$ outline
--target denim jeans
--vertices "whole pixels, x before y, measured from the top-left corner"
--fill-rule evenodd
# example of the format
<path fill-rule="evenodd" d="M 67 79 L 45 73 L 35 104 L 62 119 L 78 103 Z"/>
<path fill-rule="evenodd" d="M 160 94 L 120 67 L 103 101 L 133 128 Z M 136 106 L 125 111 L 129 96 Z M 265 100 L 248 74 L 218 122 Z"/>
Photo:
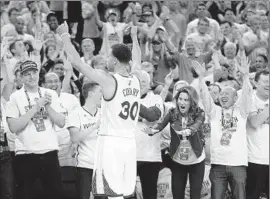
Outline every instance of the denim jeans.
<path fill-rule="evenodd" d="M 14 191 L 15 186 L 13 170 L 13 166 L 12 162 L 13 160 L 13 156 L 12 152 L 8 151 L 6 152 L 4 152 L 0 153 L 0 198 L 3 199 L 14 199 L 15 197 Z"/>
<path fill-rule="evenodd" d="M 246 173 L 246 167 L 244 166 L 235 166 L 215 165 L 211 165 L 210 176 L 209 176 L 211 183 L 211 198 L 214 199 L 224 199 L 226 190 L 228 189 L 228 185 L 230 186 L 233 198 L 234 199 L 246 199 L 245 189 L 247 176 Z"/>

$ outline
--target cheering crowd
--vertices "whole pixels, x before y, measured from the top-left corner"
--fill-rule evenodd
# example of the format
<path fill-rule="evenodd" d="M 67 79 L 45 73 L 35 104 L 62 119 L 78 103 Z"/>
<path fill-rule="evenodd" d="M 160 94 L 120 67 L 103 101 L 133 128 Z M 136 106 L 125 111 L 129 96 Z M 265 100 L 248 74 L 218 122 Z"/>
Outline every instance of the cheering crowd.
<path fill-rule="evenodd" d="M 269 66 L 268 62 L 269 46 L 269 1 L 197 1 L 182 0 L 172 1 L 1 1 L 1 118 L 0 141 L 0 199 L 64 199 L 119 198 L 168 199 L 250 199 L 269 198 Z M 135 133 L 136 151 L 131 150 L 133 143 L 129 140 L 121 146 L 116 146 L 114 142 L 102 142 L 98 139 L 109 125 L 102 121 L 110 120 L 110 114 L 118 111 L 120 119 L 111 118 L 119 128 L 125 129 L 124 134 L 128 137 L 133 135 L 129 125 L 123 127 L 119 120 L 136 121 Z M 102 153 L 107 153 L 103 171 L 113 170 L 117 173 L 99 171 L 99 163 L 103 157 Z M 137 97 L 139 102 L 124 101 L 120 94 L 126 97 Z M 122 194 L 121 178 L 132 179 L 124 184 L 125 189 Z M 121 104 L 122 109 L 108 106 L 109 102 Z M 128 73 L 129 81 L 122 75 L 123 71 Z M 169 174 L 165 181 L 161 178 L 164 173 Z M 136 158 L 136 166 L 131 165 L 132 159 Z M 205 190 L 204 186 L 208 180 L 209 190 Z M 128 89 L 133 84 L 140 89 Z M 130 178 L 135 170 L 137 175 Z M 116 87 L 114 93 L 112 87 Z"/>

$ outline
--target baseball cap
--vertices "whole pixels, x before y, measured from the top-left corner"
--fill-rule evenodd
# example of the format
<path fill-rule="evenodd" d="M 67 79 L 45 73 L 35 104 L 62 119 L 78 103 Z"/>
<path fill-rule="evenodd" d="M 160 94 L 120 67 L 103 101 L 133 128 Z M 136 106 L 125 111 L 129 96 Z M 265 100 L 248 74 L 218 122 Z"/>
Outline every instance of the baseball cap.
<path fill-rule="evenodd" d="M 166 28 L 165 30 L 164 26 L 160 26 L 155 30 L 161 30 L 165 32 L 166 32 Z"/>
<path fill-rule="evenodd" d="M 117 16 L 118 16 L 118 14 L 116 10 L 114 9 L 109 9 L 107 13 L 107 17 L 105 18 L 107 18 L 111 15 L 113 14 Z"/>
<path fill-rule="evenodd" d="M 38 70 L 37 64 L 35 62 L 29 60 L 22 62 L 20 65 L 20 72 L 22 73 L 28 70 Z"/>

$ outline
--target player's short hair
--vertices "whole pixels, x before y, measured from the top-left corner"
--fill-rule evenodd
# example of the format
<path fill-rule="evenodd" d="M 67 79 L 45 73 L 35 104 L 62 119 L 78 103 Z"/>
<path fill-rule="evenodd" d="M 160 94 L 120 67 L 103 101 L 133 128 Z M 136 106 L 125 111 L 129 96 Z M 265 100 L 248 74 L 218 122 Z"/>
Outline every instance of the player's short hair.
<path fill-rule="evenodd" d="M 129 64 L 129 62 L 130 62 L 132 58 L 132 54 L 130 48 L 125 44 L 115 44 L 111 47 L 112 49 L 112 55 L 120 62 L 125 64 Z"/>
<path fill-rule="evenodd" d="M 92 83 L 87 83 L 83 84 L 82 89 L 82 95 L 86 100 L 88 97 L 89 91 L 92 91 L 98 86 L 100 85 L 94 82 L 90 82 Z"/>
<path fill-rule="evenodd" d="M 262 70 L 261 70 L 256 73 L 255 76 L 254 80 L 257 82 L 258 82 L 261 76 L 262 75 L 269 76 L 269 71 L 266 69 Z"/>

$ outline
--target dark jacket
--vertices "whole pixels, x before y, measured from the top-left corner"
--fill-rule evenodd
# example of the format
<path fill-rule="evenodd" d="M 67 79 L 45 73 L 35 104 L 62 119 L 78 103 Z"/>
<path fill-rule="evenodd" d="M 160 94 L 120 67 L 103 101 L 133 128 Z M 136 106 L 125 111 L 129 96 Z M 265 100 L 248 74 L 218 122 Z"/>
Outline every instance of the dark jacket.
<path fill-rule="evenodd" d="M 186 129 L 190 129 L 191 130 L 191 134 L 188 138 L 191 144 L 193 150 L 197 158 L 201 156 L 203 149 L 204 145 L 203 126 L 205 118 L 205 114 L 203 110 L 198 107 L 197 107 L 195 113 L 189 117 L 188 123 Z M 180 143 L 180 139 L 182 139 L 182 136 L 177 134 L 176 133 L 172 126 L 173 125 L 175 129 L 179 130 L 183 130 L 182 125 L 182 117 L 180 113 L 175 109 L 171 109 L 160 123 L 158 123 L 158 127 L 154 129 L 157 129 L 162 130 L 166 127 L 169 122 L 170 124 L 170 128 L 171 138 L 170 149 L 169 151 L 172 157 L 174 155 Z"/>

